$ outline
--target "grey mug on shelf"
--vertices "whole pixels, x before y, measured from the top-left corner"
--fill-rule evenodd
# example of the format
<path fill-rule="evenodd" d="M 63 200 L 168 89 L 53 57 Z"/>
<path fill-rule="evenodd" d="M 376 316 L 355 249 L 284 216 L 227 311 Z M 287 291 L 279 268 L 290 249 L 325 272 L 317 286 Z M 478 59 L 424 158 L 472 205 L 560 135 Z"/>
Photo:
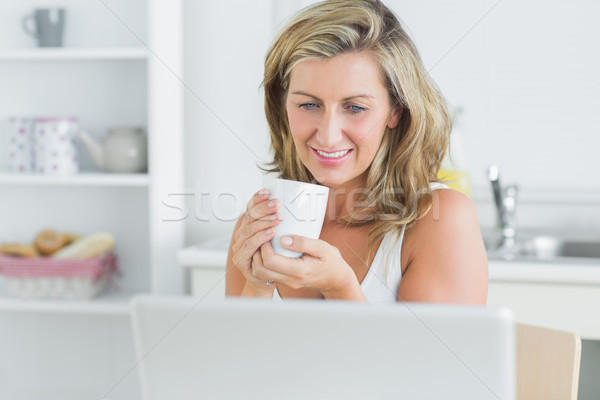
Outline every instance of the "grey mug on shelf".
<path fill-rule="evenodd" d="M 37 39 L 39 47 L 58 47 L 62 46 L 65 21 L 65 10 L 61 8 L 47 8 L 43 9 L 35 9 L 33 13 L 24 17 L 22 21 L 23 29 L 29 34 Z M 31 21 L 33 21 L 33 28 Z"/>

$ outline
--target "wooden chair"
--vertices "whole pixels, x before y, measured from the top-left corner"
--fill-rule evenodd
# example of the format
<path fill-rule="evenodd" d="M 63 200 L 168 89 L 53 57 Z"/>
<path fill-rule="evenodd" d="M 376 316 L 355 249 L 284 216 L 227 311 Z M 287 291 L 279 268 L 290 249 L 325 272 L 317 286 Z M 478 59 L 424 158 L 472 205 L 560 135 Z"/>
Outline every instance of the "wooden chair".
<path fill-rule="evenodd" d="M 577 400 L 581 354 L 581 340 L 578 335 L 562 331 L 521 324 L 517 324 L 517 400 Z"/>

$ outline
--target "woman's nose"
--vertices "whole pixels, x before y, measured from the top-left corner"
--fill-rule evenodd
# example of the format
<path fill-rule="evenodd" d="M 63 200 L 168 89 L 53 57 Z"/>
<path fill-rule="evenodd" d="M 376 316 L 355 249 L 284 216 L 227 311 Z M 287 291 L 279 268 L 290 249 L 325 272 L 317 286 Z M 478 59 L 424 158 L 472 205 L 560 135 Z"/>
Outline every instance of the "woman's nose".
<path fill-rule="evenodd" d="M 323 115 L 317 129 L 316 138 L 320 146 L 324 149 L 332 147 L 341 142 L 343 128 L 343 121 L 342 117 L 336 114 L 335 110 L 334 110 L 321 114 Z"/>

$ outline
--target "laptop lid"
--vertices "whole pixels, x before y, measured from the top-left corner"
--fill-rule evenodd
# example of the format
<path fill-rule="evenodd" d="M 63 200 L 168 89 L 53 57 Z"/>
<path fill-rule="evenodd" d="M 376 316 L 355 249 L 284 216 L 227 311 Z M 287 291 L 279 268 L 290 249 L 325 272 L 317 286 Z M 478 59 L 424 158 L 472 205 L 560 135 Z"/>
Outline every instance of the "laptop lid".
<path fill-rule="evenodd" d="M 219 301 L 202 301 L 188 297 L 138 296 L 132 300 L 132 322 L 142 393 L 145 399 L 431 399 L 515 400 L 516 374 L 515 326 L 512 312 L 504 308 L 406 303 L 379 305 L 317 300 L 289 300 L 282 304 L 258 299 L 227 299 Z"/>

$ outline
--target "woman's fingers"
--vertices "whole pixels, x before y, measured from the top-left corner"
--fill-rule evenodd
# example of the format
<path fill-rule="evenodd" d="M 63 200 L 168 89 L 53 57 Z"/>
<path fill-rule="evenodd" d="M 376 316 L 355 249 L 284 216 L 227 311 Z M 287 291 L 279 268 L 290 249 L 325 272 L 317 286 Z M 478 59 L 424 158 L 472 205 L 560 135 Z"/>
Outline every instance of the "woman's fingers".
<path fill-rule="evenodd" d="M 234 239 L 238 242 L 244 242 L 250 237 L 259 231 L 276 225 L 281 218 L 277 211 L 279 205 L 277 200 L 269 200 L 269 194 L 266 189 L 262 189 L 249 200 L 239 229 L 235 232 Z"/>
<path fill-rule="evenodd" d="M 329 290 L 334 287 L 338 287 L 341 281 L 347 276 L 349 270 L 351 274 L 355 274 L 344 260 L 337 248 L 320 239 L 311 239 L 303 236 L 291 235 L 281 237 L 281 243 L 284 248 L 304 254 L 299 258 L 291 258 L 276 254 L 270 243 L 265 243 L 260 249 L 263 264 L 268 273 L 260 276 L 270 279 L 294 289 L 307 288 L 318 290 Z"/>
<path fill-rule="evenodd" d="M 267 281 L 271 280 L 275 282 L 282 282 L 286 281 L 287 276 L 281 273 L 271 270 L 265 266 L 262 253 L 264 247 L 271 247 L 270 243 L 266 243 L 261 246 L 261 251 L 257 251 L 253 256 L 252 263 L 252 272 L 253 276 L 266 283 Z"/>
<path fill-rule="evenodd" d="M 280 217 L 279 212 L 275 214 L 271 215 L 244 225 L 240 229 L 240 234 L 236 241 L 241 244 L 240 253 L 240 258 L 249 258 L 255 252 L 256 252 L 263 243 L 272 239 L 275 233 L 275 228 L 280 222 Z"/>
<path fill-rule="evenodd" d="M 278 212 L 265 217 L 259 220 L 256 220 L 243 226 L 244 234 L 247 238 L 259 232 L 273 227 L 279 224 L 281 220 L 281 216 Z"/>
<path fill-rule="evenodd" d="M 280 223 L 281 215 L 278 211 L 279 207 L 279 201 L 275 199 L 269 199 L 269 194 L 266 189 L 262 189 L 253 196 L 249 201 L 241 223 L 234 236 L 234 242 L 232 242 L 232 260 L 234 265 L 241 269 L 248 280 L 260 284 L 262 278 L 254 276 L 255 264 L 260 272 L 265 270 L 262 259 L 257 259 L 256 256 L 260 247 L 265 243 L 270 241 L 275 236 L 275 227 Z"/>
<path fill-rule="evenodd" d="M 268 200 L 269 194 L 267 190 L 266 189 L 262 189 L 256 193 L 251 198 L 247 204 L 247 206 L 246 211 L 247 211 L 253 208 L 258 204 L 267 200 Z"/>
<path fill-rule="evenodd" d="M 272 239 L 276 231 L 272 228 L 268 228 L 257 232 L 248 238 L 245 242 L 245 249 L 248 251 L 253 253 L 259 249 L 262 244 Z"/>
<path fill-rule="evenodd" d="M 253 255 L 260 247 L 264 243 L 272 239 L 275 233 L 274 228 L 268 228 L 257 232 L 251 236 L 239 241 L 240 245 L 236 252 L 236 257 L 234 261 L 242 262 L 244 260 L 250 260 Z"/>
<path fill-rule="evenodd" d="M 247 206 L 246 217 L 242 223 L 237 235 L 236 240 L 240 245 L 238 252 L 238 259 L 242 259 L 247 258 L 250 262 L 250 258 L 264 242 L 270 240 L 274 235 L 274 227 L 280 223 L 281 215 L 278 211 L 279 203 L 276 199 L 268 199 L 268 191 L 263 189 L 250 199 Z"/>
<path fill-rule="evenodd" d="M 277 199 L 269 199 L 269 193 L 264 188 L 251 198 L 247 205 L 246 211 L 246 215 L 249 221 L 252 221 L 261 219 L 276 212 L 279 207 L 279 203 Z"/>

